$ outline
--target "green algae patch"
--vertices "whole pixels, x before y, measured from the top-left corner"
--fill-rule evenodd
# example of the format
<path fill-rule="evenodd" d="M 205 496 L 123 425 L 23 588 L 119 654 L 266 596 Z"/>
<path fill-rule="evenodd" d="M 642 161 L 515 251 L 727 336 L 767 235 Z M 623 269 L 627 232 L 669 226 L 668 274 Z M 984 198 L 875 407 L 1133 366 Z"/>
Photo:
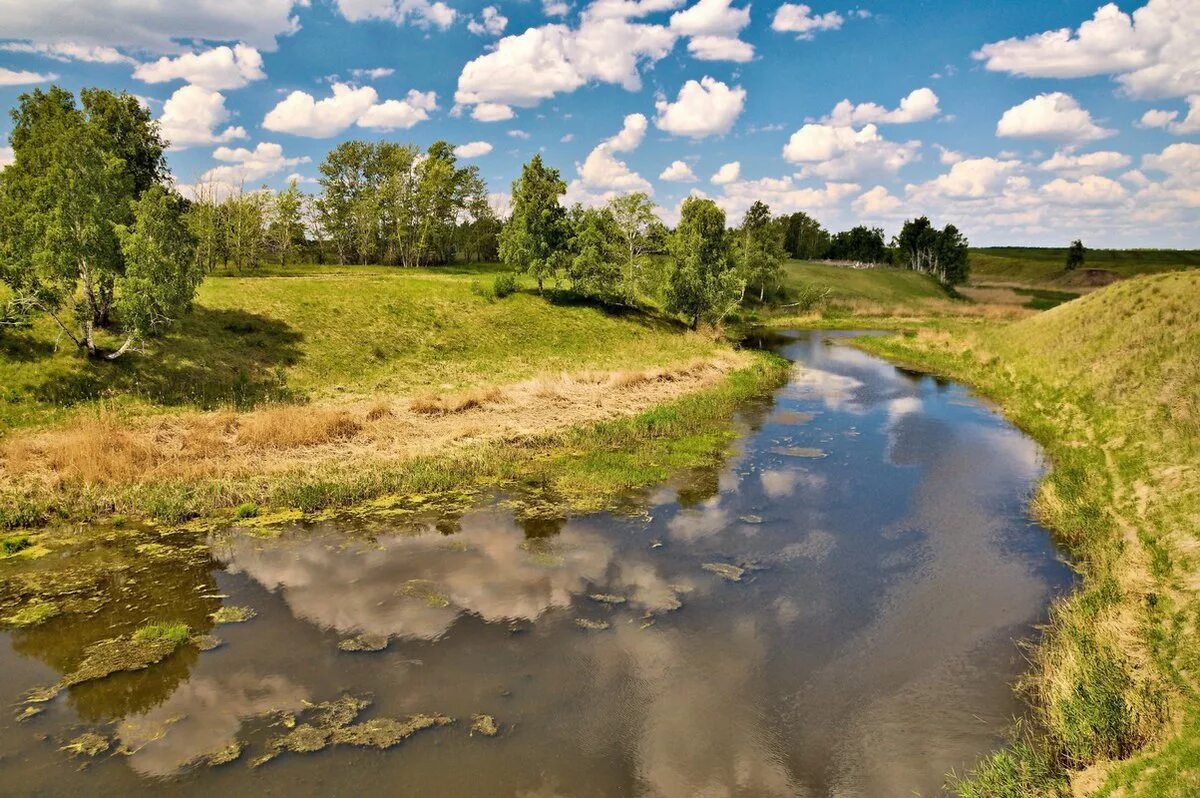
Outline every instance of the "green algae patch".
<path fill-rule="evenodd" d="M 346 652 L 377 652 L 386 649 L 389 643 L 388 635 L 360 634 L 340 641 L 338 645 L 339 650 Z"/>
<path fill-rule="evenodd" d="M 30 702 L 39 703 L 51 700 L 65 689 L 80 684 L 101 679 L 120 672 L 142 670 L 160 662 L 177 650 L 181 643 L 174 634 L 163 634 L 159 629 L 138 639 L 136 635 L 103 640 L 85 648 L 85 658 L 75 670 L 65 676 L 55 685 L 34 690 L 27 696 Z M 183 641 L 187 642 L 186 627 Z"/>
<path fill-rule="evenodd" d="M 102 735 L 95 732 L 86 732 L 63 745 L 60 749 L 75 756 L 95 757 L 107 751 L 111 745 L 111 741 Z"/>
<path fill-rule="evenodd" d="M 188 625 L 181 622 L 158 622 L 143 626 L 135 631 L 132 636 L 133 641 L 137 643 L 150 643 L 162 641 L 170 642 L 177 647 L 187 642 L 192 638 Z"/>
<path fill-rule="evenodd" d="M 704 570 L 714 574 L 728 581 L 735 582 L 740 582 L 744 576 L 747 569 L 735 565 L 724 563 L 705 563 L 700 567 Z"/>
<path fill-rule="evenodd" d="M 436 589 L 436 585 L 431 581 L 423 579 L 412 579 L 405 582 L 397 591 L 398 595 L 421 600 L 431 607 L 442 608 L 449 606 L 450 602 L 448 597 Z"/>
<path fill-rule="evenodd" d="M 220 624 L 241 623 L 246 622 L 256 617 L 257 613 L 254 609 L 246 606 L 226 605 L 211 613 L 210 617 L 215 624 Z"/>
<path fill-rule="evenodd" d="M 61 610 L 54 602 L 35 599 L 16 612 L 2 619 L 5 624 L 18 627 L 36 626 L 60 614 Z"/>
<path fill-rule="evenodd" d="M 453 718 L 439 714 L 426 714 L 422 713 L 411 716 L 404 720 L 389 718 L 379 718 L 335 729 L 332 734 L 332 743 L 384 749 L 393 747 L 419 731 L 437 726 L 444 726 L 453 723 Z"/>
<path fill-rule="evenodd" d="M 601 621 L 585 618 L 576 618 L 574 621 L 575 625 L 583 629 L 591 631 L 602 631 L 610 628 L 610 623 L 607 621 Z"/>
<path fill-rule="evenodd" d="M 208 766 L 213 767 L 219 766 L 233 762 L 240 758 L 244 750 L 244 745 L 236 741 L 217 751 L 211 753 L 204 757 L 204 761 Z"/>
<path fill-rule="evenodd" d="M 484 736 L 493 737 L 497 735 L 500 731 L 498 723 L 492 715 L 480 713 L 473 715 L 470 733 L 472 736 L 477 733 Z"/>
<path fill-rule="evenodd" d="M 627 598 L 623 596 L 613 594 L 595 593 L 589 595 L 590 600 L 609 605 L 620 605 L 626 603 Z"/>
<path fill-rule="evenodd" d="M 223 644 L 222 640 L 214 635 L 208 634 L 193 635 L 190 641 L 199 651 L 209 651 L 217 648 Z"/>

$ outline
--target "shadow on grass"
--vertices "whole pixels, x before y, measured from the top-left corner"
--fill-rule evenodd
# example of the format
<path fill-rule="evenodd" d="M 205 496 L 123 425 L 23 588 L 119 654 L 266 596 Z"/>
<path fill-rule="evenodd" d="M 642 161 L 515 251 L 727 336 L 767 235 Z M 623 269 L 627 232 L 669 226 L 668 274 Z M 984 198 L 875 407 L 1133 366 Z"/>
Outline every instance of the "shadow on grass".
<path fill-rule="evenodd" d="M 280 320 L 239 310 L 215 310 L 197 306 L 167 338 L 150 343 L 145 352 L 134 354 L 111 363 L 88 360 L 80 353 L 78 368 L 56 376 L 35 387 L 32 392 L 41 401 L 67 407 L 115 393 L 132 394 L 154 404 L 166 406 L 193 405 L 205 409 L 229 406 L 244 409 L 264 402 L 300 399 L 287 387 L 285 369 L 301 360 L 303 335 Z"/>
<path fill-rule="evenodd" d="M 542 297 L 550 304 L 557 307 L 583 307 L 595 309 L 608 317 L 639 324 L 657 331 L 681 332 L 687 330 L 688 326 L 681 320 L 668 316 L 653 308 L 606 303 L 599 300 L 569 291 L 547 289 Z M 522 292 L 537 297 L 536 290 L 523 288 Z"/>

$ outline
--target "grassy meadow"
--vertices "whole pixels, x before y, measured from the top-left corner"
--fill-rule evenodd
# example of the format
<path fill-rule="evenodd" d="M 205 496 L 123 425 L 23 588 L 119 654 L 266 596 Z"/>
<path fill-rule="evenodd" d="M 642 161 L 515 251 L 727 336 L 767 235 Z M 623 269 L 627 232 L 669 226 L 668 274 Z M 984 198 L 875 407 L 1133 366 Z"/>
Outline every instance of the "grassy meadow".
<path fill-rule="evenodd" d="M 1057 285 L 1083 288 L 1096 287 L 1096 283 L 1090 283 L 1085 275 L 1065 270 L 1067 248 L 992 247 L 970 249 L 971 279 L 972 283 L 1016 283 L 1030 285 Z M 1200 250 L 1140 249 L 1087 249 L 1083 270 L 1101 270 L 1112 273 L 1118 279 L 1144 274 L 1193 268 L 1200 265 Z"/>

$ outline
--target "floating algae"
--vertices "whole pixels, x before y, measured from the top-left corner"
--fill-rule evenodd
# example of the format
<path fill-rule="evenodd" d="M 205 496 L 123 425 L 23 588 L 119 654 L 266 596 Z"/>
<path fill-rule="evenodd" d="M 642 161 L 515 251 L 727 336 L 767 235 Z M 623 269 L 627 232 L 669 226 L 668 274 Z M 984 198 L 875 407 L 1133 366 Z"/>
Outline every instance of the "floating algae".
<path fill-rule="evenodd" d="M 106 737 L 94 732 L 87 732 L 75 738 L 60 748 L 60 750 L 68 752 L 75 756 L 83 756 L 94 757 L 108 750 L 111 743 Z"/>
<path fill-rule="evenodd" d="M 39 599 L 35 599 L 15 613 L 2 619 L 5 624 L 21 627 L 37 625 L 59 614 L 60 610 L 56 603 Z"/>
<path fill-rule="evenodd" d="M 397 593 L 402 596 L 419 599 L 423 601 L 431 607 L 440 608 L 449 606 L 450 602 L 448 597 L 436 589 L 436 585 L 431 581 L 423 579 L 410 579 L 401 586 Z"/>
<path fill-rule="evenodd" d="M 102 640 L 85 649 L 85 658 L 76 669 L 62 678 L 57 684 L 32 691 L 27 698 L 31 702 L 38 703 L 51 700 L 65 689 L 79 684 L 104 678 L 118 672 L 141 670 L 162 661 L 188 639 L 185 624 L 172 625 L 154 625 L 140 629 L 131 636 Z M 182 639 L 173 631 L 176 626 L 182 626 L 184 630 Z M 167 629 L 169 633 L 163 633 L 163 628 Z"/>
<path fill-rule="evenodd" d="M 221 639 L 211 634 L 200 634 L 192 637 L 191 642 L 201 651 L 209 651 L 215 649 L 224 643 Z"/>
<path fill-rule="evenodd" d="M 598 631 L 610 629 L 610 623 L 606 621 L 600 621 L 584 618 L 575 618 L 575 624 L 579 627 L 588 630 Z"/>
<path fill-rule="evenodd" d="M 476 733 L 489 737 L 495 737 L 499 732 L 499 727 L 495 719 L 492 715 L 480 713 L 473 715 L 470 733 L 472 736 Z"/>
<path fill-rule="evenodd" d="M 343 744 L 386 749 L 394 746 L 421 730 L 453 723 L 453 718 L 439 714 L 422 714 L 411 715 L 405 720 L 390 718 L 379 718 L 339 728 L 333 730 L 332 739 L 333 744 Z"/>
<path fill-rule="evenodd" d="M 618 605 L 626 603 L 627 599 L 623 596 L 611 594 L 596 593 L 594 594 L 589 594 L 589 598 L 598 602 L 611 605 Z"/>
<path fill-rule="evenodd" d="M 390 639 L 387 635 L 361 634 L 338 642 L 338 649 L 347 652 L 378 652 L 387 648 Z"/>
<path fill-rule="evenodd" d="M 254 609 L 246 606 L 228 605 L 220 607 L 216 612 L 211 613 L 210 617 L 215 624 L 240 623 L 248 621 L 256 617 L 257 613 Z"/>
<path fill-rule="evenodd" d="M 828 455 L 824 450 L 812 447 L 773 447 L 770 449 L 771 453 L 792 457 L 805 458 L 823 458 Z"/>
<path fill-rule="evenodd" d="M 701 567 L 706 571 L 713 573 L 728 581 L 737 582 L 741 581 L 747 569 L 735 565 L 722 563 L 704 563 Z"/>
<path fill-rule="evenodd" d="M 241 743 L 236 741 L 221 749 L 207 755 L 204 760 L 207 765 L 214 767 L 230 763 L 238 759 L 243 752 L 245 746 Z"/>
<path fill-rule="evenodd" d="M 40 706 L 26 706 L 14 716 L 17 722 L 23 722 L 42 713 L 45 709 Z"/>

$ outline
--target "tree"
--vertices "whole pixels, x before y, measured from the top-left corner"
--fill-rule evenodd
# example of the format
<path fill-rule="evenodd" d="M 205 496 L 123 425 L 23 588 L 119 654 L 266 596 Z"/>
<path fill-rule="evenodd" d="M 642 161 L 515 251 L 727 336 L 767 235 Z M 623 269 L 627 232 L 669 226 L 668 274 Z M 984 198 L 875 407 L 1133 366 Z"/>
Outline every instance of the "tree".
<path fill-rule="evenodd" d="M 777 284 L 782 274 L 782 265 L 786 255 L 784 248 L 784 230 L 772 220 L 769 206 L 756 200 L 745 214 L 735 240 L 735 256 L 741 272 L 744 285 L 757 285 L 759 289 L 759 302 L 763 301 L 767 284 Z"/>
<path fill-rule="evenodd" d="M 193 189 L 193 197 L 186 214 L 185 220 L 196 242 L 196 259 L 206 272 L 213 272 L 218 262 L 227 260 L 225 215 L 218 200 L 218 187 L 212 180 L 198 182 Z"/>
<path fill-rule="evenodd" d="M 893 243 L 901 263 L 907 268 L 935 276 L 940 282 L 951 285 L 964 282 L 968 275 L 968 241 L 955 226 L 948 224 L 942 231 L 935 228 L 926 216 L 912 220 L 907 220 Z"/>
<path fill-rule="evenodd" d="M 797 212 L 784 217 L 786 230 L 784 241 L 784 248 L 791 257 L 802 260 L 814 260 L 824 258 L 828 254 L 831 239 L 829 233 L 813 218 L 802 212 Z"/>
<path fill-rule="evenodd" d="M 636 192 L 611 198 L 607 206 L 615 226 L 615 233 L 620 246 L 622 263 L 621 290 L 626 304 L 633 304 L 637 298 L 640 279 L 649 259 L 649 255 L 656 247 L 656 234 L 661 224 L 654 211 L 655 206 L 646 193 Z"/>
<path fill-rule="evenodd" d="M 270 198 L 268 190 L 264 187 L 260 190 L 247 192 L 240 185 L 221 205 L 223 223 L 225 227 L 226 253 L 239 270 L 258 267 L 268 244 L 267 227 Z"/>
<path fill-rule="evenodd" d="M 520 271 L 529 273 L 536 279 L 539 293 L 543 291 L 544 280 L 556 274 L 564 254 L 570 232 L 565 212 L 558 199 L 567 189 L 557 169 L 546 167 L 538 154 L 531 161 L 523 166 L 521 175 L 512 185 L 512 215 L 500 235 L 500 256 L 502 261 Z"/>
<path fill-rule="evenodd" d="M 745 285 L 739 278 L 730 257 L 725 224 L 725 213 L 711 200 L 688 196 L 682 205 L 679 225 L 668 240 L 668 249 L 673 260 L 665 297 L 667 310 L 685 315 L 694 330 L 702 320 L 718 324 L 736 305 Z"/>
<path fill-rule="evenodd" d="M 296 180 L 290 180 L 286 189 L 275 195 L 270 207 L 270 220 L 267 231 L 267 237 L 271 248 L 279 257 L 280 266 L 285 266 L 289 255 L 295 251 L 298 245 L 303 243 L 305 230 L 303 221 L 305 200 Z"/>
<path fill-rule="evenodd" d="M 581 294 L 608 302 L 622 294 L 622 262 L 624 255 L 617 223 L 610 208 L 585 208 L 577 204 L 570 210 L 569 219 L 572 235 L 569 243 L 570 259 L 567 265 L 567 274 L 572 283 L 572 289 Z"/>
<path fill-rule="evenodd" d="M 888 255 L 882 228 L 869 228 L 860 224 L 848 231 L 839 232 L 832 237 L 828 253 L 829 259 L 874 264 L 887 262 Z"/>
<path fill-rule="evenodd" d="M 1084 265 L 1085 259 L 1085 248 L 1081 240 L 1075 239 L 1071 244 L 1067 252 L 1065 267 L 1068 271 L 1074 270 Z"/>

